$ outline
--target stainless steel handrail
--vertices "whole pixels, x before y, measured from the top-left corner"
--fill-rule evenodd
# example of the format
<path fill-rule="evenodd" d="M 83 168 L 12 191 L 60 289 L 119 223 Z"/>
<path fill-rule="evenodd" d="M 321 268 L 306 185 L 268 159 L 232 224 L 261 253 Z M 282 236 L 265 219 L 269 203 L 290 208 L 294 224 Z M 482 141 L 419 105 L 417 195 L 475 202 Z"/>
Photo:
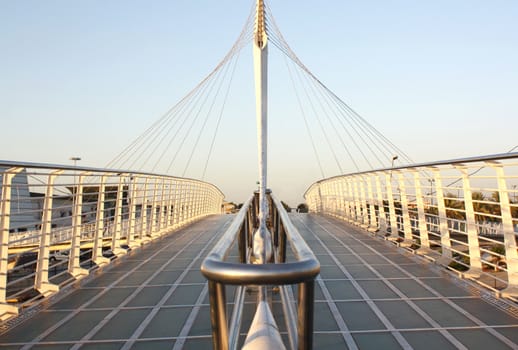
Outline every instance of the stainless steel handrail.
<path fill-rule="evenodd" d="M 237 263 L 224 261 L 237 239 L 246 243 L 240 245 L 240 250 L 244 247 L 251 247 L 250 233 L 251 229 L 249 220 L 253 209 L 252 198 L 246 202 L 232 223 L 218 243 L 205 259 L 201 267 L 201 272 L 209 281 L 209 288 L 211 307 L 211 319 L 213 327 L 213 343 L 215 349 L 227 349 L 233 345 L 229 343 L 229 339 L 235 339 L 233 333 L 229 336 L 229 332 L 236 332 L 232 329 L 228 330 L 226 314 L 225 285 L 280 285 L 299 284 L 298 307 L 298 321 L 288 321 L 292 318 L 288 314 L 287 321 L 295 324 L 288 325 L 288 329 L 297 329 L 297 335 L 289 336 L 298 340 L 291 343 L 300 349 L 308 349 L 312 347 L 314 280 L 320 271 L 320 264 L 313 253 L 290 220 L 284 208 L 278 199 L 271 195 L 274 210 L 273 215 L 273 231 L 276 260 L 280 263 L 257 264 Z M 298 260 L 294 262 L 285 262 L 286 255 L 285 250 L 288 241 L 295 256 Z M 241 250 L 239 256 L 244 256 Z"/>

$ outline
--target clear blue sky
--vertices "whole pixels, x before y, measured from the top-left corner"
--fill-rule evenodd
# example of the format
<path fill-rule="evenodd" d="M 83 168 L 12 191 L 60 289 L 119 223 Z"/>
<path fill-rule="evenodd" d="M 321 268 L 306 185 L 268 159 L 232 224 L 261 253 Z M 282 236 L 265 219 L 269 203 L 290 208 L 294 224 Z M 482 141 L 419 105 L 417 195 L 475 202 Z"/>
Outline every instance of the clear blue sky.
<path fill-rule="evenodd" d="M 251 1 L 58 1 L 4 1 L 0 1 L 0 117 L 2 121 L 0 143 L 0 159 L 70 164 L 68 158 L 73 155 L 82 156 L 81 165 L 102 167 L 210 72 L 228 50 L 239 34 L 251 7 Z M 518 2 L 513 0 L 478 1 L 474 0 L 410 1 L 310 1 L 270 0 L 270 5 L 285 38 L 307 67 L 339 96 L 418 162 L 505 152 L 518 144 Z M 272 63 L 272 105 L 270 147 L 270 186 L 278 196 L 293 206 L 302 201 L 302 192 L 321 175 L 311 154 L 296 149 L 307 141 L 290 113 L 288 96 L 285 107 L 281 82 L 274 79 L 282 64 Z M 222 123 L 221 138 L 239 147 L 225 149 L 225 141 L 219 141 L 207 177 L 225 192 L 228 200 L 244 201 L 254 188 L 257 177 L 253 104 L 250 108 L 239 105 L 229 109 L 230 117 Z M 251 54 L 242 56 L 239 83 L 251 88 Z M 233 100 L 254 104 L 248 93 L 233 89 Z M 272 60 L 279 58 L 272 47 Z M 336 170 L 329 170 L 325 176 L 335 175 Z"/>

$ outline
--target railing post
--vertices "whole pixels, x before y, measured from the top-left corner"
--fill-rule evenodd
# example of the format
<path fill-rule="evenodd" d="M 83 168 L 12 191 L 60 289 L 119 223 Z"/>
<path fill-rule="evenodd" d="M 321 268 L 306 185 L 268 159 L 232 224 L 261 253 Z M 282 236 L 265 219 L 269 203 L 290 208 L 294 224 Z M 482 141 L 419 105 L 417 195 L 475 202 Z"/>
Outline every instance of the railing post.
<path fill-rule="evenodd" d="M 384 203 L 380 176 L 379 174 L 375 174 L 375 178 L 377 197 L 378 213 L 379 217 L 378 222 L 379 220 L 379 230 L 382 232 L 387 232 L 388 228 Z"/>
<path fill-rule="evenodd" d="M 357 177 L 353 177 L 352 179 L 353 193 L 354 202 L 355 214 L 355 224 L 359 226 L 361 226 L 363 221 L 363 217 L 364 213 L 362 212 L 362 208 L 359 196 L 358 185 L 358 181 Z"/>
<path fill-rule="evenodd" d="M 68 271 L 74 278 L 79 279 L 88 275 L 88 270 L 84 269 L 80 266 L 80 256 L 81 252 L 80 248 L 81 242 L 82 217 L 83 187 L 84 177 L 88 173 L 83 173 L 79 175 L 78 184 L 74 184 L 73 203 L 72 232 L 71 246 L 69 254 L 69 260 Z"/>
<path fill-rule="evenodd" d="M 472 192 L 468 173 L 466 167 L 463 165 L 457 165 L 456 168 L 460 171 L 462 175 L 464 198 L 466 221 L 466 226 L 469 249 L 470 269 L 463 274 L 468 277 L 479 278 L 482 270 L 481 256 L 477 229 L 472 196 Z"/>
<path fill-rule="evenodd" d="M 508 296 L 517 297 L 518 295 L 518 257 L 516 241 L 516 234 L 514 233 L 513 220 L 511 212 L 509 195 L 506 182 L 504 170 L 502 165 L 496 162 L 490 162 L 489 164 L 496 172 L 499 194 L 503 233 L 504 237 L 505 253 L 507 266 L 508 282 L 508 286 L 503 290 L 501 292 L 504 297 Z"/>
<path fill-rule="evenodd" d="M 369 215 L 369 224 L 368 231 L 373 232 L 377 231 L 378 223 L 375 205 L 375 200 L 373 196 L 372 180 L 370 176 L 368 174 L 365 178 L 365 180 L 367 184 L 367 204 Z"/>
<path fill-rule="evenodd" d="M 438 261 L 440 264 L 447 265 L 451 262 L 452 256 L 450 233 L 448 226 L 448 219 L 445 204 L 444 196 L 441 173 L 439 169 L 433 167 L 429 169 L 433 172 L 435 181 L 436 191 L 436 195 L 438 212 L 439 222 L 439 227 L 441 240 L 442 256 Z"/>
<path fill-rule="evenodd" d="M 314 280 L 310 280 L 299 284 L 298 293 L 298 350 L 311 350 L 313 345 L 313 329 L 314 307 Z"/>
<path fill-rule="evenodd" d="M 24 169 L 20 167 L 13 167 L 4 171 L 2 175 L 2 184 L 0 202 L 0 320 L 5 320 L 18 313 L 18 307 L 7 304 L 7 285 L 8 263 L 9 234 L 10 226 L 11 199 L 12 181 L 15 176 Z"/>
<path fill-rule="evenodd" d="M 153 239 L 156 238 L 157 231 L 157 203 L 158 187 L 159 179 L 157 176 L 154 180 L 153 191 L 153 195 L 151 203 L 150 224 L 148 228 L 148 232 L 149 236 Z"/>
<path fill-rule="evenodd" d="M 169 181 L 169 189 L 167 197 L 167 205 L 165 221 L 165 226 L 168 231 L 173 228 L 172 227 L 172 223 L 173 207 L 174 198 L 173 200 L 173 188 L 174 182 L 171 178 Z"/>
<path fill-rule="evenodd" d="M 34 288 L 42 294 L 46 296 L 59 290 L 59 286 L 49 283 L 48 275 L 49 269 L 49 258 L 51 241 L 52 219 L 52 209 L 53 197 L 54 183 L 57 176 L 63 173 L 63 170 L 56 170 L 49 175 L 48 177 L 44 201 L 40 234 L 40 244 L 36 268 Z"/>
<path fill-rule="evenodd" d="M 430 247 L 429 236 L 426 221 L 426 216 L 423 198 L 421 182 L 419 170 L 411 169 L 414 176 L 415 189 L 416 199 L 418 214 L 418 218 L 419 226 L 418 224 L 420 239 L 420 247 L 417 251 L 417 253 L 422 254 L 430 254 Z"/>
<path fill-rule="evenodd" d="M 360 224 L 362 228 L 367 229 L 368 229 L 370 220 L 369 215 L 369 211 L 366 197 L 365 188 L 365 178 L 362 176 L 358 176 L 359 197 L 361 208 L 362 216 L 362 220 Z"/>
<path fill-rule="evenodd" d="M 346 181 L 347 187 L 347 195 L 348 201 L 347 199 L 348 215 L 348 221 L 351 222 L 355 222 L 355 217 L 354 198 L 352 188 L 351 179 L 347 177 Z"/>
<path fill-rule="evenodd" d="M 107 174 L 103 174 L 100 178 L 98 198 L 97 202 L 96 223 L 95 231 L 92 254 L 92 261 L 99 266 L 107 263 L 111 260 L 103 256 L 102 252 L 105 224 L 104 226 L 105 214 L 105 203 L 106 181 Z"/>
<path fill-rule="evenodd" d="M 126 253 L 126 250 L 121 247 L 122 214 L 123 201 L 124 175 L 120 173 L 119 178 L 119 182 L 117 187 L 117 191 L 114 216 L 112 237 L 111 248 L 113 254 L 118 256 Z"/>
<path fill-rule="evenodd" d="M 146 176 L 142 192 L 142 195 L 140 199 L 141 203 L 141 222 L 140 237 L 142 241 L 146 242 L 150 239 L 148 236 L 149 225 L 148 220 L 148 185 L 150 177 Z"/>
<path fill-rule="evenodd" d="M 164 216 L 165 202 L 165 179 L 161 178 L 161 183 L 158 198 L 157 210 L 156 227 L 156 231 L 158 235 L 162 235 L 164 226 L 163 225 Z"/>
<path fill-rule="evenodd" d="M 401 244 L 401 246 L 411 246 L 413 243 L 413 239 L 412 230 L 409 213 L 408 206 L 408 200 L 404 178 L 404 174 L 399 171 L 397 173 L 398 178 L 398 182 L 400 197 L 400 203 L 402 212 L 403 226 L 404 236 L 404 240 Z"/>
<path fill-rule="evenodd" d="M 128 187 L 128 195 L 127 199 L 128 205 L 128 222 L 127 245 L 131 248 L 135 248 L 141 245 L 141 240 L 135 239 L 136 213 L 136 207 L 137 203 L 136 199 L 137 195 L 137 175 L 130 175 Z"/>
<path fill-rule="evenodd" d="M 390 227 L 391 227 L 390 239 L 395 240 L 399 239 L 399 231 L 397 223 L 397 219 L 396 215 L 393 195 L 392 186 L 392 173 L 385 173 L 386 182 L 385 180 L 387 198 L 389 206 Z"/>
<path fill-rule="evenodd" d="M 175 228 L 179 227 L 179 218 L 180 212 L 181 200 L 182 186 L 183 186 L 182 182 L 178 181 L 176 182 L 175 191 L 175 195 L 173 212 L 173 216 L 174 228 Z"/>
<path fill-rule="evenodd" d="M 346 217 L 345 212 L 344 187 L 343 189 L 343 178 L 339 178 L 338 180 L 337 178 L 337 184 L 338 194 L 337 192 L 338 200 L 338 207 L 339 217 L 344 221 Z"/>
<path fill-rule="evenodd" d="M 213 340 L 213 350 L 228 350 L 228 327 L 226 313 L 226 305 L 225 286 L 220 283 L 208 280 L 208 284 L 210 305 L 210 312 Z"/>

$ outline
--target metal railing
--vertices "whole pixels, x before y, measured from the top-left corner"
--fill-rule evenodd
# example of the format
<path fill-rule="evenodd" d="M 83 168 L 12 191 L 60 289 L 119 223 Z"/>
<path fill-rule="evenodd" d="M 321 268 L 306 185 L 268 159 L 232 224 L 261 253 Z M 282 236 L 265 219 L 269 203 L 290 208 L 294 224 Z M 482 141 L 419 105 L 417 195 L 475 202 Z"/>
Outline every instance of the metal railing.
<path fill-rule="evenodd" d="M 279 286 L 291 349 L 312 349 L 313 323 L 314 281 L 320 270 L 319 262 L 291 222 L 282 204 L 273 196 L 269 196 L 269 225 L 272 235 L 274 262 L 263 264 L 251 264 L 251 259 L 253 248 L 253 231 L 257 229 L 258 197 L 256 196 L 245 203 L 221 239 L 204 261 L 201 268 L 203 275 L 208 279 L 209 289 L 214 349 L 236 349 L 241 327 L 241 319 L 245 289 L 257 286 Z M 226 288 L 229 284 L 237 286 L 234 299 L 232 315 L 229 323 L 227 317 Z M 298 284 L 297 312 L 294 308 L 291 287 L 294 284 Z M 237 243 L 238 261 L 230 261 L 229 254 Z M 292 251 L 295 261 L 287 261 L 287 252 L 288 244 Z"/>
<path fill-rule="evenodd" d="M 223 193 L 214 185 L 196 180 L 139 172 L 57 165 L 0 161 L 0 318 L 5 319 L 17 313 L 19 308 L 28 307 L 59 290 L 63 286 L 85 276 L 111 259 L 204 216 L 221 212 Z"/>
<path fill-rule="evenodd" d="M 470 277 L 501 295 L 514 298 L 518 296 L 518 257 L 516 239 L 518 228 L 518 152 L 480 157 L 451 160 L 337 176 L 319 181 L 309 187 L 304 195 L 310 211 L 334 216 L 358 225 L 372 232 L 378 232 L 395 241 L 458 271 L 463 277 Z"/>

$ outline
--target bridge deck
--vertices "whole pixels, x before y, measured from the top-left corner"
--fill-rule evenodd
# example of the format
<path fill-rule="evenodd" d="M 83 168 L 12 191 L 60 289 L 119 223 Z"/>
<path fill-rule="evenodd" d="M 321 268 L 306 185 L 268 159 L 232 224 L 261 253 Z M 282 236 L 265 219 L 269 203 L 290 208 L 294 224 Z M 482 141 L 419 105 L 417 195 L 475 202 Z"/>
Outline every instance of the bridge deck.
<path fill-rule="evenodd" d="M 292 219 L 321 262 L 321 273 L 316 284 L 315 326 L 314 348 L 355 349 L 399 349 L 403 348 L 434 349 L 464 348 L 469 349 L 518 349 L 518 318 L 489 302 L 475 290 L 466 288 L 436 267 L 419 261 L 390 244 L 371 237 L 341 222 L 311 215 L 295 214 Z M 211 348 L 208 300 L 206 282 L 198 270 L 201 262 L 230 222 L 232 216 L 214 216 L 133 252 L 65 296 L 48 306 L 43 306 L 37 314 L 0 335 L 0 349 L 148 349 Z M 250 319 L 254 294 L 250 293 L 242 332 L 246 331 Z M 279 328 L 284 332 L 283 320 L 279 319 Z M 278 302 L 278 296 L 273 295 L 273 302 Z"/>

